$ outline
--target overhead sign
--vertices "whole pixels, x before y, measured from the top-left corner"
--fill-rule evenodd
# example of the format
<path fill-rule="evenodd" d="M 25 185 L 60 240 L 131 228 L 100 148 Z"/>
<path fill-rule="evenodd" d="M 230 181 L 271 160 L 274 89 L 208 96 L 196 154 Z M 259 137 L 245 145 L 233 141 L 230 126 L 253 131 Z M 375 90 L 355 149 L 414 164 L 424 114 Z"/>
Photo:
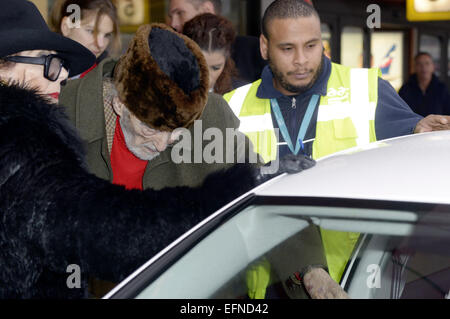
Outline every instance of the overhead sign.
<path fill-rule="evenodd" d="M 450 0 L 407 0 L 407 19 L 410 21 L 420 21 L 443 20 L 450 20 Z"/>
<path fill-rule="evenodd" d="M 118 14 L 121 25 L 138 25 L 146 23 L 146 10 L 148 10 L 146 5 L 146 1 L 142 0 L 118 0 Z"/>
<path fill-rule="evenodd" d="M 117 8 L 121 29 L 121 31 L 127 33 L 131 33 L 135 32 L 140 25 L 149 23 L 150 17 L 150 9 L 148 0 L 116 0 Z"/>

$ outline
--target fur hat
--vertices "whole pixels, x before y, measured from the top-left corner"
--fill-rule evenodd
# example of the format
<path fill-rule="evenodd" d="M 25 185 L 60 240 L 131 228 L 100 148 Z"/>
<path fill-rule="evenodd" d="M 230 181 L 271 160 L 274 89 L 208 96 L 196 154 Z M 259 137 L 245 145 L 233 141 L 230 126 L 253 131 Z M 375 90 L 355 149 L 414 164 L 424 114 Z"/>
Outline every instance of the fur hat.
<path fill-rule="evenodd" d="M 209 75 L 206 61 L 200 49 L 196 43 L 187 37 L 174 31 L 169 27 L 163 24 L 152 24 L 140 26 L 132 40 L 126 53 L 119 59 L 114 72 L 114 81 L 120 99 L 132 114 L 152 128 L 162 131 L 171 131 L 180 127 L 189 127 L 194 121 L 200 117 L 207 102 L 209 83 Z"/>

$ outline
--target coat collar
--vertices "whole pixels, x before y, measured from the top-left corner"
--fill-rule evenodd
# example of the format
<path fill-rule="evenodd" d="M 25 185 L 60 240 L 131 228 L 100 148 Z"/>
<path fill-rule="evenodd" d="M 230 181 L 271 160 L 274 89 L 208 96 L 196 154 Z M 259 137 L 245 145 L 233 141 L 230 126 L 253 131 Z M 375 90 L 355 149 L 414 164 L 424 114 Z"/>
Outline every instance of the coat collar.
<path fill-rule="evenodd" d="M 103 76 L 112 72 L 115 66 L 116 60 L 111 58 L 103 60 L 97 67 L 97 68 L 88 73 L 83 79 L 69 80 L 75 83 L 69 83 L 75 85 L 80 84 L 76 94 L 76 104 L 75 123 L 77 128 L 80 132 L 82 139 L 89 143 L 90 143 L 103 138 L 106 134 L 105 127 L 105 119 L 103 105 Z M 97 125 L 92 125 L 92 123 L 100 123 Z"/>

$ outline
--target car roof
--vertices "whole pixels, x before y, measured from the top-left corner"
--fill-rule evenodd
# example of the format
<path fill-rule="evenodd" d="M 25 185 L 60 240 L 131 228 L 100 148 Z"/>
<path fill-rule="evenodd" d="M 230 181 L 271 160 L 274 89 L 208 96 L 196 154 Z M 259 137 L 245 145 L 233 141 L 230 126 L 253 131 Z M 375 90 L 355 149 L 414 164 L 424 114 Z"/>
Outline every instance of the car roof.
<path fill-rule="evenodd" d="M 256 194 L 262 196 L 296 196 L 385 200 L 450 204 L 450 130 L 410 135 L 376 142 L 369 144 L 365 147 L 356 147 L 318 160 L 315 167 L 296 174 L 285 175 L 255 189 Z"/>
<path fill-rule="evenodd" d="M 176 246 L 181 243 L 198 230 L 237 204 L 250 197 L 249 195 L 284 197 L 288 196 L 297 197 L 348 198 L 450 204 L 450 171 L 449 167 L 450 151 L 450 131 L 428 133 L 411 135 L 372 143 L 364 147 L 353 148 L 318 160 L 316 166 L 297 174 L 279 176 L 249 191 L 223 207 L 192 228 L 154 256 L 107 294 L 104 299 L 115 297 L 118 292 L 149 267 L 153 265 Z"/>

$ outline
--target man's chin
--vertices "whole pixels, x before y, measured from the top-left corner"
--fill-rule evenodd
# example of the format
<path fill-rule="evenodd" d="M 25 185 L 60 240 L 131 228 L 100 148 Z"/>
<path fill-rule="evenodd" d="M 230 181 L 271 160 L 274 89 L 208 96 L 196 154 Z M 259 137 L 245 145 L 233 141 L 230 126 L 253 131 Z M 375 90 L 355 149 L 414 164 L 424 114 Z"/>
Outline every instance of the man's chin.
<path fill-rule="evenodd" d="M 158 157 L 161 154 L 158 152 L 156 152 L 154 153 L 146 155 L 143 159 L 142 157 L 141 159 L 149 161 L 154 159 Z"/>
<path fill-rule="evenodd" d="M 301 85 L 289 83 L 284 85 L 284 89 L 294 94 L 300 94 L 305 92 L 312 87 L 311 83 L 309 83 Z"/>
<path fill-rule="evenodd" d="M 131 149 L 130 151 L 138 158 L 145 161 L 149 161 L 159 156 L 160 154 L 159 152 L 155 152 L 149 151 L 144 152 L 133 150 Z"/>

